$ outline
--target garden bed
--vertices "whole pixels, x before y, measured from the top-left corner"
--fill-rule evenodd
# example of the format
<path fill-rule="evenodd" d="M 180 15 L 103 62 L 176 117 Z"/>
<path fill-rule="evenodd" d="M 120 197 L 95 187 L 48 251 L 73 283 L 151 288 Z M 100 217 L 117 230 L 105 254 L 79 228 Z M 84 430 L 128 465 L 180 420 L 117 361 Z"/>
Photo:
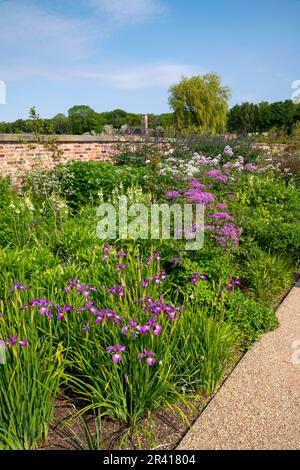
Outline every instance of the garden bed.
<path fill-rule="evenodd" d="M 0 338 L 6 361 L 0 368 L 1 391 L 0 396 L 0 449 L 115 448 L 174 448 L 213 395 L 236 362 L 262 334 L 277 327 L 276 310 L 279 299 L 294 283 L 294 273 L 299 267 L 300 239 L 300 191 L 292 171 L 246 144 L 194 139 L 164 150 L 152 148 L 150 153 L 144 156 L 127 153 L 119 157 L 119 164 L 74 162 L 45 171 L 39 170 L 29 175 L 21 194 L 17 194 L 6 179 L 0 180 L 0 270 Z M 118 206 L 119 197 L 127 198 L 128 204 L 137 203 L 150 210 L 153 204 L 205 204 L 205 246 L 196 250 L 187 249 L 191 234 L 186 231 L 182 240 L 149 239 L 101 240 L 97 235 L 96 207 L 105 202 Z"/>

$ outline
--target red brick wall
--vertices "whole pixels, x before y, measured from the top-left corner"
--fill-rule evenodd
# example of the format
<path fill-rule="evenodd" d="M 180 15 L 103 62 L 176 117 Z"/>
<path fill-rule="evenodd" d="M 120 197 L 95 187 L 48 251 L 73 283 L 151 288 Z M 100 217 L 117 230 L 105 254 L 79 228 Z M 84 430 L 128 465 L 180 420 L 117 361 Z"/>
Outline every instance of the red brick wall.
<path fill-rule="evenodd" d="M 32 144 L 35 147 L 30 149 L 28 143 L 23 143 L 8 141 L 2 141 L 0 136 L 0 176 L 10 176 L 13 181 L 21 179 L 29 172 L 36 169 L 47 168 L 53 168 L 58 162 L 52 158 L 51 151 L 47 151 L 43 146 Z M 71 160 L 90 161 L 108 161 L 112 159 L 113 155 L 117 152 L 115 143 L 111 141 L 109 142 L 59 142 L 57 147 L 64 152 L 60 158 L 60 163 L 66 163 Z"/>

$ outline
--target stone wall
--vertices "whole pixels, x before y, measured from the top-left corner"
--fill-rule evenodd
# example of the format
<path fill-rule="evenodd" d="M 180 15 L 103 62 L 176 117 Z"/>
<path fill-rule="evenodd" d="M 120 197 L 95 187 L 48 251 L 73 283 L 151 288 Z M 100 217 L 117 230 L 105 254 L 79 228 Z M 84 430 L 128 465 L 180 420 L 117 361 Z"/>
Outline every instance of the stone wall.
<path fill-rule="evenodd" d="M 0 134 L 0 176 L 10 176 L 14 182 L 22 180 L 27 173 L 38 168 L 52 168 L 59 162 L 52 158 L 51 150 L 46 150 L 43 145 L 36 145 L 31 135 L 14 135 Z M 58 144 L 58 148 L 63 151 L 60 161 L 62 163 L 66 163 L 73 160 L 88 161 L 112 161 L 114 156 L 119 151 L 121 146 L 128 146 L 133 149 L 140 143 L 145 143 L 145 140 L 138 138 L 127 138 L 107 136 L 75 136 L 67 135 L 65 136 L 57 136 L 56 140 Z"/>

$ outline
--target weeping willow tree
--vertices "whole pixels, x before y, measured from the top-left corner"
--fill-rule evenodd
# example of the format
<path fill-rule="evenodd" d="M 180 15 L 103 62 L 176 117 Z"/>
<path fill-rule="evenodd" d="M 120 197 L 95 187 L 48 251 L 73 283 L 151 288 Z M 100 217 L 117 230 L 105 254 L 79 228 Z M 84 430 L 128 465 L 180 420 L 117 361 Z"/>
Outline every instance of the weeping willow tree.
<path fill-rule="evenodd" d="M 216 74 L 210 73 L 202 76 L 196 76 L 189 78 L 183 78 L 178 84 L 174 84 L 170 89 L 169 103 L 174 112 L 176 129 L 181 132 L 186 132 L 190 133 L 195 132 L 214 134 L 224 132 L 226 128 L 226 124 L 228 109 L 228 100 L 230 96 L 230 88 L 221 86 L 221 78 Z"/>

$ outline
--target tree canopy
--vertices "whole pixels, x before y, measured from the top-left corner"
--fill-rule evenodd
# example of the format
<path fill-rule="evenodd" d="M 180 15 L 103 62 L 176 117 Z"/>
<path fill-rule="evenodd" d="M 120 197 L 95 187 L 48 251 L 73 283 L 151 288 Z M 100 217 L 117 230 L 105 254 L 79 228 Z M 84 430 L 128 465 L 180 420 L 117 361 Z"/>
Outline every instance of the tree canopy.
<path fill-rule="evenodd" d="M 256 133 L 261 133 L 276 129 L 283 132 L 284 134 L 291 135 L 294 128 L 300 120 L 300 104 L 296 104 L 291 100 L 282 101 L 273 103 L 263 102 L 256 104 L 248 103 L 248 102 L 235 106 L 230 110 L 228 118 L 228 130 L 241 134 Z"/>
<path fill-rule="evenodd" d="M 189 78 L 184 78 L 177 84 L 171 85 L 169 100 L 170 107 L 174 110 L 175 124 L 178 131 L 189 130 L 193 132 L 212 133 L 221 132 L 225 131 L 228 109 L 228 100 L 230 96 L 230 91 L 228 87 L 223 87 L 219 76 L 213 73 L 209 73 L 202 76 L 196 76 Z"/>

